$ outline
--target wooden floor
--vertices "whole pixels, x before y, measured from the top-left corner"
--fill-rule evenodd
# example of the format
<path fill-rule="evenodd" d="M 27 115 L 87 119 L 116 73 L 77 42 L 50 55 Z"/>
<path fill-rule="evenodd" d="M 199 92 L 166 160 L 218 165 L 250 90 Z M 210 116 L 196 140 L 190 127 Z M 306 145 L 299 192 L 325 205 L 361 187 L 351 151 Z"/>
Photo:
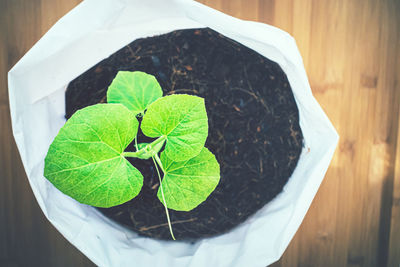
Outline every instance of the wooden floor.
<path fill-rule="evenodd" d="M 272 266 L 400 266 L 400 133 L 399 129 L 400 97 L 400 0 L 203 0 L 201 2 L 239 18 L 264 22 L 280 27 L 294 36 L 300 49 L 314 94 L 341 136 L 340 143 L 324 181 L 302 225 L 280 261 Z M 37 40 L 63 15 L 80 2 L 79 0 L 0 0 L 0 266 L 92 266 L 91 262 L 71 245 L 47 222 L 38 206 L 27 181 L 12 135 L 9 115 L 6 73 Z"/>

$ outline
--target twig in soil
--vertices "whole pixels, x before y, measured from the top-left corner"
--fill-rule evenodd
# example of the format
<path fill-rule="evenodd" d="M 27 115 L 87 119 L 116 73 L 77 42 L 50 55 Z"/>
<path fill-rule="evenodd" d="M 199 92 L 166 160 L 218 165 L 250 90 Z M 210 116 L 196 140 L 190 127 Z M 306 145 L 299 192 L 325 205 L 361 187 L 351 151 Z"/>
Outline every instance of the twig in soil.
<path fill-rule="evenodd" d="M 248 86 L 252 93 L 253 92 L 254 94 L 254 91 L 249 79 L 247 71 L 247 68 L 244 68 L 244 75 L 247 82 Z"/>
<path fill-rule="evenodd" d="M 185 92 L 190 92 L 196 94 L 200 93 L 196 90 L 192 89 L 185 89 L 181 88 L 183 89 L 179 89 L 173 90 L 168 92 L 167 95 L 180 93 Z"/>
<path fill-rule="evenodd" d="M 136 221 L 132 213 L 133 212 L 128 213 L 130 214 L 130 219 L 133 224 L 136 224 Z"/>
<path fill-rule="evenodd" d="M 154 190 L 157 188 L 158 188 L 159 184 L 160 183 L 156 183 L 150 188 Z"/>
<path fill-rule="evenodd" d="M 247 162 L 244 164 L 252 171 L 257 174 L 259 172 L 254 168 Z"/>
<path fill-rule="evenodd" d="M 127 47 L 133 57 L 137 57 L 136 56 L 133 51 L 131 47 L 129 46 L 131 45 L 127 45 Z"/>
<path fill-rule="evenodd" d="M 106 96 L 105 94 L 99 102 L 100 103 L 105 103 L 106 101 L 107 94 Z"/>
<path fill-rule="evenodd" d="M 244 92 L 250 95 L 256 99 L 256 101 L 260 101 L 259 97 L 254 93 L 244 89 L 236 87 L 232 87 L 234 88 L 231 88 L 231 90 L 235 90 Z"/>
<path fill-rule="evenodd" d="M 147 227 L 143 227 L 139 228 L 139 231 L 146 231 L 154 229 L 161 227 L 168 226 L 168 223 L 162 223 L 164 224 L 160 224 Z M 184 220 L 180 220 L 171 222 L 171 225 L 176 224 L 184 223 L 188 222 L 192 222 L 198 219 L 196 218 L 189 218 L 191 219 Z"/>
<path fill-rule="evenodd" d="M 133 57 L 138 57 L 136 54 L 141 50 L 141 46 L 138 47 L 134 53 L 130 45 L 127 45 L 128 48 Z"/>
<path fill-rule="evenodd" d="M 116 217 L 118 217 L 122 215 L 123 213 L 123 211 L 119 211 L 113 215 Z"/>
<path fill-rule="evenodd" d="M 297 147 L 299 144 L 299 143 L 297 139 L 297 136 L 299 133 L 293 129 L 293 125 L 290 125 L 290 135 L 296 143 Z"/>
<path fill-rule="evenodd" d="M 289 161 L 287 165 L 288 166 L 290 166 L 292 163 L 293 162 L 297 159 L 296 156 L 290 155 L 289 156 Z"/>

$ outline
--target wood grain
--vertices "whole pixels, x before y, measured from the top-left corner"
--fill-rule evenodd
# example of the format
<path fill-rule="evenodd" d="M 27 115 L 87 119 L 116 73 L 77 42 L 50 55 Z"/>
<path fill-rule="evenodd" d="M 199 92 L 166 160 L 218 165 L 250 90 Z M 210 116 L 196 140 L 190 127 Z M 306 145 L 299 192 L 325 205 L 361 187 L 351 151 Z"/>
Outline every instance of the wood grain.
<path fill-rule="evenodd" d="M 388 266 L 399 266 L 400 260 L 400 130 L 397 136 L 397 146 L 395 154 L 396 156 L 394 167 L 394 174 L 392 203 L 390 227 L 389 248 Z M 397 67 L 396 69 L 397 77 L 395 85 L 395 89 L 398 97 L 400 90 L 400 83 L 399 79 L 400 69 L 400 53 L 397 53 L 396 57 L 397 61 Z M 400 107 L 397 112 L 397 126 L 400 127 Z M 398 36 L 396 45 L 399 50 L 400 44 L 400 33 L 398 30 Z M 400 19 L 398 16 L 397 25 L 400 25 Z M 396 117 L 393 118 L 396 119 Z"/>
<path fill-rule="evenodd" d="M 236 17 L 268 23 L 287 31 L 294 36 L 302 56 L 314 94 L 341 136 L 339 145 L 325 179 L 302 225 L 283 256 L 274 266 L 400 266 L 400 97 L 400 0 L 339 0 L 331 1 L 309 0 L 202 0 L 201 2 Z M 0 0 L 0 266 L 92 266 L 91 262 L 64 239 L 45 219 L 34 198 L 25 175 L 12 135 L 9 116 L 6 73 L 18 60 L 57 20 L 80 2 L 80 0 Z"/>
<path fill-rule="evenodd" d="M 44 216 L 33 195 L 24 171 L 12 134 L 8 104 L 7 81 L 7 72 L 59 18 L 76 5 L 80 1 L 62 1 L 14 0 L 6 1 L 0 0 L 0 130 L 0 266 L 94 266 L 91 262 L 60 235 Z"/>

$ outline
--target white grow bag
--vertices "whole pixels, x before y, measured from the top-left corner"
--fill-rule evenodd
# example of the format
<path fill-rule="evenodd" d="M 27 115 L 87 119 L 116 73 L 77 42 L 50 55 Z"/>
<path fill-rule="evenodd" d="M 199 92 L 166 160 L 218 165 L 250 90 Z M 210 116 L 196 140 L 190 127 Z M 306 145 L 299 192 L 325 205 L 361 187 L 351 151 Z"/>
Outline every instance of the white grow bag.
<path fill-rule="evenodd" d="M 300 225 L 316 193 L 328 167 L 338 141 L 338 135 L 312 94 L 298 49 L 293 38 L 286 33 L 269 25 L 239 20 L 190 0 L 86 0 L 60 20 L 9 72 L 9 94 L 13 131 L 30 184 L 37 200 L 46 217 L 61 233 L 68 240 L 96 264 L 102 266 L 231 266 L 265 266 L 279 259 Z M 279 64 L 288 76 L 300 113 L 300 125 L 304 136 L 305 146 L 295 171 L 281 194 L 241 225 L 224 235 L 200 240 L 193 244 L 177 241 L 162 241 L 141 237 L 109 220 L 93 208 L 79 203 L 60 192 L 43 177 L 44 160 L 48 147 L 65 121 L 65 89 L 69 82 L 100 61 L 126 45 L 135 39 L 167 33 L 174 30 L 200 27 L 209 27 L 245 45 Z"/>

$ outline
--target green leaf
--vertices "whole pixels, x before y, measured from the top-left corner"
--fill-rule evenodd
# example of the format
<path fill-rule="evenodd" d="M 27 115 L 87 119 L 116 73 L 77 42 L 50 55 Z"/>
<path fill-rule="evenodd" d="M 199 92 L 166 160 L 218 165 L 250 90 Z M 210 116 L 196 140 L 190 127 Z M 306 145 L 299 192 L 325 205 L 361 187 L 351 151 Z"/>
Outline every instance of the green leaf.
<path fill-rule="evenodd" d="M 86 204 L 99 207 L 108 207 L 121 204 L 135 197 L 140 192 L 143 182 L 143 175 L 125 159 L 121 154 L 136 136 L 138 129 L 138 121 L 127 108 L 120 104 L 97 104 L 77 111 L 66 123 L 61 129 L 51 145 L 45 160 L 45 166 L 44 175 L 56 188 L 80 202 Z"/>
<path fill-rule="evenodd" d="M 161 160 L 164 171 L 164 176 L 162 182 L 162 186 L 166 202 L 168 208 L 180 211 L 189 211 L 195 208 L 201 203 L 205 201 L 218 184 L 220 179 L 220 167 L 215 157 L 207 148 L 203 148 L 200 153 L 195 157 L 186 161 L 176 162 L 167 157 L 163 151 L 161 154 Z M 164 204 L 160 187 L 157 195 L 160 201 Z"/>
<path fill-rule="evenodd" d="M 107 103 L 120 103 L 124 105 L 136 115 L 143 114 L 146 108 L 153 102 L 159 98 L 161 98 L 163 94 L 162 90 L 158 82 L 154 76 L 140 71 L 131 72 L 127 71 L 119 71 L 109 87 L 107 93 Z"/>
<path fill-rule="evenodd" d="M 183 95 L 174 95 L 166 96 L 157 100 L 149 106 L 143 118 L 141 128 L 144 134 L 150 137 L 166 136 L 167 140 L 165 150 L 167 156 L 176 161 L 184 161 L 198 155 L 204 146 L 208 133 L 208 120 L 204 102 L 204 99 L 196 96 Z"/>

